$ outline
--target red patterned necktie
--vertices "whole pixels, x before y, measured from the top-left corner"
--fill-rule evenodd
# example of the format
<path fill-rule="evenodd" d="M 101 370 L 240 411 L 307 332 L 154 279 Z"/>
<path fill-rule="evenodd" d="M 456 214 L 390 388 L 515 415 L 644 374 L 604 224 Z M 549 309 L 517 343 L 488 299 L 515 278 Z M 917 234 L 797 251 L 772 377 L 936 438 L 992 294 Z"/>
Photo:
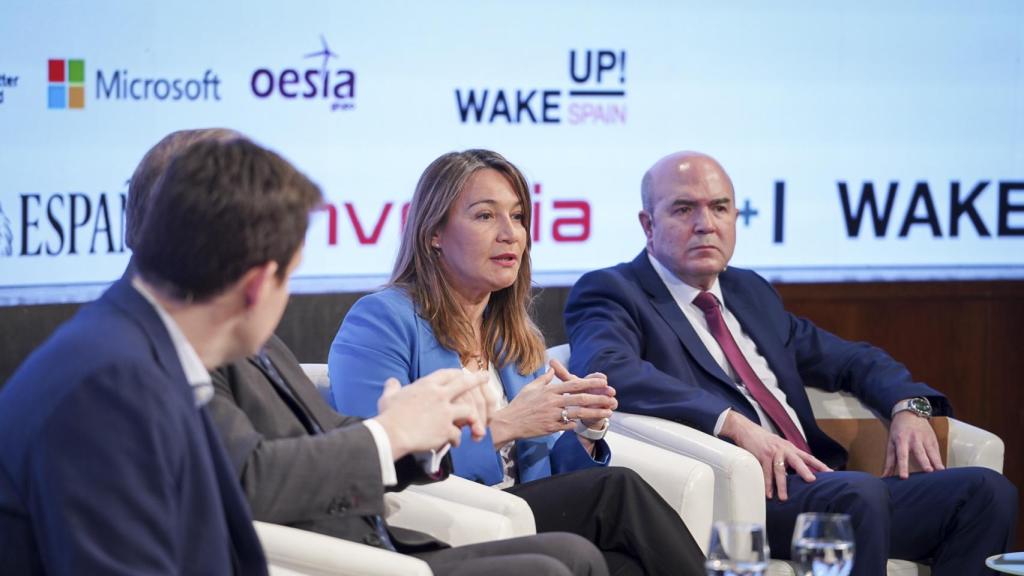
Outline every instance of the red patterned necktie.
<path fill-rule="evenodd" d="M 727 359 L 751 395 L 785 438 L 798 448 L 810 454 L 810 449 L 797 427 L 777 398 L 772 394 L 758 377 L 742 353 L 726 325 L 718 302 L 715 296 L 709 292 L 703 290 L 692 302 L 704 312 L 709 330 L 722 349 Z"/>

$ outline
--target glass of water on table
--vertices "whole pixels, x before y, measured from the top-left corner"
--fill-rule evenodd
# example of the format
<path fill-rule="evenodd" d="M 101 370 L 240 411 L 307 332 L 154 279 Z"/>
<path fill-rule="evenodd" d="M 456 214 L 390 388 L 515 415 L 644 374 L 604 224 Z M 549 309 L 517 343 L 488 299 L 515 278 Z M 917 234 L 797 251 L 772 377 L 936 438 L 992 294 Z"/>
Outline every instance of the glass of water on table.
<path fill-rule="evenodd" d="M 764 528 L 761 524 L 718 521 L 714 523 L 705 566 L 707 576 L 760 576 L 765 574 L 769 557 Z"/>
<path fill-rule="evenodd" d="M 797 517 L 792 540 L 792 560 L 798 564 L 801 576 L 847 576 L 852 569 L 855 551 L 852 527 L 849 516 L 845 514 L 803 513 Z"/>

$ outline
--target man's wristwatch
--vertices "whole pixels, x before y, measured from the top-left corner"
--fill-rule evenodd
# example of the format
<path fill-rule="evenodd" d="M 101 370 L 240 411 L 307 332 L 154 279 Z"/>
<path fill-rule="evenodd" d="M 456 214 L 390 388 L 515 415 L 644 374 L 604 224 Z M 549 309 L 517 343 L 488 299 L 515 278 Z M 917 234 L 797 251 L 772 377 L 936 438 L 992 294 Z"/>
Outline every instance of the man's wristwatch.
<path fill-rule="evenodd" d="M 592 441 L 597 441 L 603 439 L 609 427 L 609 418 L 603 418 L 599 429 L 589 429 L 581 420 L 577 420 L 575 427 L 576 434 Z"/>
<path fill-rule="evenodd" d="M 928 399 L 924 397 L 914 397 L 897 402 L 894 406 L 891 413 L 893 417 L 898 413 L 904 411 L 910 411 L 916 415 L 927 419 L 932 417 L 932 407 Z"/>

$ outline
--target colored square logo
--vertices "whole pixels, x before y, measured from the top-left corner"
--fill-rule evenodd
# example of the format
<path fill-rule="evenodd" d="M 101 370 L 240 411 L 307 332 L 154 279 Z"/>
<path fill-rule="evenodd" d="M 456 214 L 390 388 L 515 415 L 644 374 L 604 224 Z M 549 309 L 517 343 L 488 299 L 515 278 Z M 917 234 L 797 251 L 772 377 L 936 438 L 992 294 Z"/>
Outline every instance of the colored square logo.
<path fill-rule="evenodd" d="M 48 109 L 61 109 L 66 108 L 66 87 L 62 85 L 51 85 L 48 89 Z"/>
<path fill-rule="evenodd" d="M 48 62 L 48 78 L 49 82 L 65 82 L 65 61 L 62 59 L 50 59 Z"/>
<path fill-rule="evenodd" d="M 52 109 L 85 109 L 85 59 L 49 59 L 47 63 L 48 77 L 47 108 Z"/>
<path fill-rule="evenodd" d="M 75 84 L 80 84 L 84 83 L 85 75 L 85 65 L 84 60 L 78 59 L 68 60 L 68 82 Z"/>
<path fill-rule="evenodd" d="M 68 107 L 72 109 L 83 109 L 85 104 L 85 95 L 83 86 L 70 86 L 68 94 Z"/>

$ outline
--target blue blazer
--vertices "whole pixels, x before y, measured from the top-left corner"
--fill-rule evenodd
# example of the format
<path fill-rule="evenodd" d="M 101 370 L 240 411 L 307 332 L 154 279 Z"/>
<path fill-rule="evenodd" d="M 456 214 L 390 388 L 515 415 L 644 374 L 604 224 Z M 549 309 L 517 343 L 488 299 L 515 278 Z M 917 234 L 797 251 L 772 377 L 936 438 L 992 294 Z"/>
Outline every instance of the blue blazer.
<path fill-rule="evenodd" d="M 729 407 L 757 422 L 756 414 L 739 389 L 714 360 L 652 266 L 645 251 L 631 262 L 585 274 L 574 286 L 566 304 L 565 321 L 572 348 L 570 369 L 576 373 L 605 372 L 617 390 L 620 409 L 626 412 L 645 414 L 682 422 L 711 434 L 720 414 Z M 849 391 L 886 417 L 900 398 L 928 396 L 937 414 L 950 414 L 950 407 L 944 396 L 926 385 L 914 382 L 906 368 L 881 350 L 868 344 L 848 342 L 786 311 L 778 294 L 764 278 L 749 270 L 731 267 L 718 276 L 726 304 L 770 365 L 788 401 L 797 414 L 814 455 L 837 470 L 845 466 L 846 452 L 817 427 L 804 386 Z"/>
<path fill-rule="evenodd" d="M 0 574 L 267 574 L 265 560 L 235 473 L 205 412 L 198 410 L 167 331 L 151 305 L 125 279 L 114 284 L 97 302 L 86 305 L 25 361 L 0 392 Z"/>
<path fill-rule="evenodd" d="M 442 346 L 435 337 L 430 324 L 416 313 L 413 303 L 401 289 L 388 288 L 380 292 L 363 297 L 348 312 L 331 346 L 328 360 L 332 394 L 337 408 L 344 413 L 364 417 L 374 416 L 377 412 L 377 402 L 387 378 L 394 377 L 404 385 L 442 368 L 462 368 L 458 354 Z M 607 464 L 611 454 L 605 441 L 599 442 L 592 459 L 573 434 L 551 434 L 515 441 L 515 452 L 520 482 L 528 482 L 555 474 Z M 456 475 L 489 485 L 499 483 L 503 477 L 501 464 L 489 432 L 482 441 L 472 441 L 467 427 L 459 447 L 452 449 L 453 468 Z M 506 396 L 511 400 L 527 384 L 544 372 L 543 368 L 532 374 L 521 375 L 511 363 L 499 371 Z"/>

